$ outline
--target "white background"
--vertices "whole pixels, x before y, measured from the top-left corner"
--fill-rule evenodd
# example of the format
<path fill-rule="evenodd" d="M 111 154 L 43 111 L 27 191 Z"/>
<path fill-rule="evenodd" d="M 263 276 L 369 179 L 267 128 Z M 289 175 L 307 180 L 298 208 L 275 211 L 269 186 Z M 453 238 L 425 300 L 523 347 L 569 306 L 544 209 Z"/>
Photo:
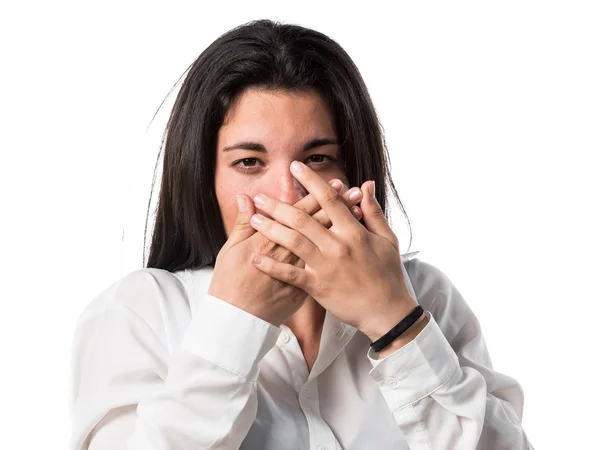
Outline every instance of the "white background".
<path fill-rule="evenodd" d="M 378 110 L 392 158 L 394 178 L 414 229 L 411 251 L 448 274 L 479 317 L 496 368 L 518 379 L 525 390 L 524 426 L 536 449 L 587 449 L 597 445 L 596 432 L 599 418 L 598 363 L 599 240 L 600 62 L 600 16 L 596 2 L 562 1 L 444 2 L 369 3 L 286 2 L 173 2 L 150 3 L 114 2 L 37 2 L 3 4 L 0 16 L 1 222 L 1 401 L 0 449 L 66 448 L 69 432 L 68 404 L 69 356 L 74 323 L 82 309 L 104 288 L 141 264 L 143 227 L 159 139 L 174 93 L 147 131 L 155 110 L 187 67 L 210 42 L 237 24 L 263 17 L 293 22 L 320 30 L 340 42 L 359 66 Z M 409 240 L 408 227 L 396 210 L 394 224 L 406 252 Z"/>

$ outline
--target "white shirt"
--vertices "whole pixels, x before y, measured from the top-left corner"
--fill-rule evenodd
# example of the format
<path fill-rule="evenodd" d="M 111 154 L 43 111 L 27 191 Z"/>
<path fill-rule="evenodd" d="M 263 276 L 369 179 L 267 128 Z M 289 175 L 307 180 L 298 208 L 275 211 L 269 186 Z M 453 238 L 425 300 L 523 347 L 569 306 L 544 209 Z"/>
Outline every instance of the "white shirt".
<path fill-rule="evenodd" d="M 206 293 L 214 269 L 186 270 L 173 273 L 158 269 L 139 269 L 105 289 L 85 310 L 78 321 L 73 344 L 71 410 L 73 426 L 70 449 L 119 450 L 229 449 L 258 450 L 308 449 L 319 450 L 531 449 L 522 426 L 523 392 L 516 380 L 494 371 L 478 321 L 458 291 L 442 272 L 421 260 L 402 258 L 407 290 L 427 312 L 431 320 L 414 340 L 381 361 L 369 350 L 369 338 L 327 312 L 318 355 L 310 374 L 294 334 L 285 326 L 277 327 Z"/>

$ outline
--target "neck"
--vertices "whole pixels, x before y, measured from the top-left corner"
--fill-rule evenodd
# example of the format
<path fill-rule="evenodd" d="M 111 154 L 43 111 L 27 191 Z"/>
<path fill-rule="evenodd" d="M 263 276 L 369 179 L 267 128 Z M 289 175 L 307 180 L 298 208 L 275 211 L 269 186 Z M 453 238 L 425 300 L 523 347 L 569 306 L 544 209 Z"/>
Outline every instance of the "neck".
<path fill-rule="evenodd" d="M 308 297 L 302 307 L 289 319 L 284 323 L 294 334 L 303 350 L 308 347 L 318 348 L 320 342 L 321 334 L 326 314 L 326 310 L 311 297 Z"/>

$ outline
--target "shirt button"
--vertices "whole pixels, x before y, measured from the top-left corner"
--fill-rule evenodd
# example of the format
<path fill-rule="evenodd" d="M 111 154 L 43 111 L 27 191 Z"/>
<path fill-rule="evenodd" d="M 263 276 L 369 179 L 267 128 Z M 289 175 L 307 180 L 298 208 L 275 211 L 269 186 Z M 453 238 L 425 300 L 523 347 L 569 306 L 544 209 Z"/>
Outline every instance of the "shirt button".
<path fill-rule="evenodd" d="M 310 390 L 308 386 L 304 386 L 300 389 L 299 396 L 302 398 L 300 399 L 309 400 L 311 399 L 311 395 Z"/>
<path fill-rule="evenodd" d="M 396 388 L 398 385 L 398 381 L 396 378 L 392 377 L 391 377 L 387 379 L 387 383 L 388 387 L 392 388 Z"/>
<path fill-rule="evenodd" d="M 287 343 L 290 341 L 290 336 L 288 334 L 284 333 L 285 334 L 281 334 L 279 339 L 282 344 L 286 344 Z"/>
<path fill-rule="evenodd" d="M 318 448 L 318 450 L 328 450 L 328 447 L 325 445 L 320 445 Z"/>

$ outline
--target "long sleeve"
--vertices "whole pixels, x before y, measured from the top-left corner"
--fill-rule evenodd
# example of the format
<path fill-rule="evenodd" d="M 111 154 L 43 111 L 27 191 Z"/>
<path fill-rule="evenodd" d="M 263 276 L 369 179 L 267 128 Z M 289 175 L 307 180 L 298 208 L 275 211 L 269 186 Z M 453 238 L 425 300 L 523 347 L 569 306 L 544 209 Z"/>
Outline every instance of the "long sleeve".
<path fill-rule="evenodd" d="M 85 312 L 77 323 L 72 356 L 73 360 L 71 412 L 73 421 L 71 449 L 112 450 L 167 450 L 188 448 L 237 449 L 245 437 L 255 417 L 257 408 L 256 383 L 259 362 L 276 342 L 280 329 L 222 301 L 207 295 L 198 301 L 188 327 L 177 345 L 164 329 L 164 302 L 187 302 L 185 290 L 174 281 L 175 276 L 155 271 L 137 271 L 101 295 L 100 305 Z"/>
<path fill-rule="evenodd" d="M 419 265 L 436 276 L 420 279 L 417 284 L 424 286 L 423 292 L 417 294 L 420 304 L 428 311 L 429 323 L 414 340 L 384 359 L 378 360 L 372 350 L 367 354 L 373 366 L 371 374 L 376 381 L 397 424 L 403 432 L 411 450 L 473 449 L 484 450 L 521 450 L 532 448 L 521 425 L 524 399 L 522 389 L 516 380 L 493 370 L 479 322 L 461 295 L 445 275 L 433 267 L 417 260 Z"/>

